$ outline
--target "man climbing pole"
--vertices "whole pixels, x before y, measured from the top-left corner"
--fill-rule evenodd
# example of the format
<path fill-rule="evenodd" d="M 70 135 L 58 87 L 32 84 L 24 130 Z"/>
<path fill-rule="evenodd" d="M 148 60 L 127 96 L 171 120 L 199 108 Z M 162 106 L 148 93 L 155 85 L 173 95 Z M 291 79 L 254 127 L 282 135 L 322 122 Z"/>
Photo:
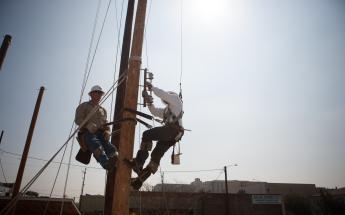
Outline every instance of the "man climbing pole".
<path fill-rule="evenodd" d="M 143 93 L 149 109 L 153 115 L 162 119 L 164 124 L 163 126 L 153 128 L 143 132 L 141 144 L 135 158 L 131 160 L 124 160 L 126 164 L 132 168 L 134 172 L 138 174 L 137 178 L 132 179 L 131 184 L 134 190 L 139 190 L 143 183 L 149 176 L 157 171 L 161 159 L 166 151 L 171 147 L 175 145 L 175 143 L 179 141 L 183 135 L 184 131 L 182 123 L 183 109 L 183 104 L 179 96 L 174 92 L 169 91 L 167 92 L 156 87 L 153 87 L 151 83 L 148 83 L 148 89 L 152 91 L 157 97 L 159 97 L 166 106 L 165 108 L 156 108 L 153 104 L 153 98 L 146 92 Z M 151 159 L 147 166 L 143 169 L 144 164 L 149 155 L 149 152 L 152 148 L 152 141 L 157 141 L 157 143 L 151 154 Z"/>
<path fill-rule="evenodd" d="M 80 126 L 83 121 L 88 117 L 90 118 L 80 130 L 78 134 L 78 140 L 81 148 L 78 153 L 76 157 L 77 160 L 85 164 L 89 163 L 91 157 L 91 153 L 104 169 L 111 171 L 116 168 L 117 156 L 117 150 L 114 145 L 109 142 L 111 136 L 110 127 L 106 125 L 107 121 L 107 114 L 105 109 L 99 105 L 102 95 L 103 97 L 104 93 L 101 87 L 96 85 L 91 88 L 89 95 L 91 100 L 83 103 L 78 106 L 76 110 L 75 119 L 75 123 Z M 91 116 L 87 116 L 91 114 Z"/>

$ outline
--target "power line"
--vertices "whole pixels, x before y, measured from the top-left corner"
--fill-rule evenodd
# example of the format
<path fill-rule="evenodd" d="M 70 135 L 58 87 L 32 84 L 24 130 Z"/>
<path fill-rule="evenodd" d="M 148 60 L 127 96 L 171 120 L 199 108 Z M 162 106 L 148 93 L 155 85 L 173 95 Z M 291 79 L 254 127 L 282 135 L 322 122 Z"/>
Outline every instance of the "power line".
<path fill-rule="evenodd" d="M 163 171 L 165 172 L 176 173 L 191 172 L 206 172 L 215 171 L 224 170 L 222 169 L 205 169 L 203 170 L 188 170 L 174 171 Z"/>
<path fill-rule="evenodd" d="M 190 170 L 170 171 L 166 170 L 165 172 L 164 170 L 161 172 L 170 173 L 184 173 L 201 172 L 206 172 L 217 171 L 221 171 L 220 175 L 223 173 L 223 168 L 213 168 L 215 169 L 210 169 L 194 170 Z M 21 157 L 21 155 L 16 153 L 6 151 L 2 149 L 0 149 L 0 153 L 1 152 L 12 155 L 17 157 Z M 48 161 L 48 160 L 31 156 L 27 157 L 30 159 L 32 159 L 42 161 Z M 82 167 L 80 168 L 85 168 L 85 166 L 75 164 L 71 164 L 71 166 Z M 104 169 L 102 168 L 89 166 L 86 168 L 91 169 Z M 61 162 L 53 161 L 51 162 L 59 164 Z M 61 163 L 64 165 L 68 165 L 68 163 Z M 218 179 L 219 177 L 219 176 L 217 177 Z"/>
<path fill-rule="evenodd" d="M 17 157 L 21 157 L 22 155 L 17 153 L 9 152 L 2 149 L 0 149 L 0 152 L 11 155 Z M 30 156 L 27 158 L 31 159 L 41 161 L 47 162 L 49 160 L 36 157 Z M 58 164 L 62 163 L 64 165 L 68 165 L 68 163 L 61 162 L 55 161 L 50 162 L 53 163 Z M 85 166 L 76 164 L 71 164 L 71 166 L 79 167 L 84 168 L 85 168 Z M 89 166 L 86 168 L 97 169 L 104 169 L 102 168 Z"/>

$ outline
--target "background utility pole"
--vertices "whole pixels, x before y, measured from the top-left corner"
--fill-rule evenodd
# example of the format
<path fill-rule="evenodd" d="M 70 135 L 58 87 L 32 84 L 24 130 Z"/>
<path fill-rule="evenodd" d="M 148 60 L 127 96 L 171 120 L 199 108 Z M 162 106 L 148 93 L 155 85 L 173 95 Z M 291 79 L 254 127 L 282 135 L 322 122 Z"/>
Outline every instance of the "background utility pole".
<path fill-rule="evenodd" d="M 2 43 L 2 45 L 0 51 L 0 70 L 1 70 L 3 62 L 7 52 L 7 50 L 11 42 L 12 37 L 9 35 L 5 35 L 4 39 Z"/>
<path fill-rule="evenodd" d="M 126 166 L 122 161 L 124 158 L 131 159 L 133 156 L 133 150 L 135 130 L 135 121 L 126 121 L 121 124 L 119 147 L 120 154 L 119 155 L 119 160 L 115 179 L 115 183 L 113 205 L 112 211 L 114 215 L 129 215 L 129 196 L 131 188 L 130 185 L 131 169 Z M 132 46 L 127 79 L 126 92 L 124 103 L 124 107 L 137 110 L 138 95 L 141 60 L 143 42 L 145 22 L 147 0 L 139 0 L 137 6 L 136 17 L 133 38 Z M 136 118 L 135 114 L 127 112 L 123 112 L 122 117 L 125 118 Z"/>
<path fill-rule="evenodd" d="M 1 157 L 0 159 L 0 165 L 1 169 L 5 182 L 6 184 L 7 182 L 7 181 L 4 171 L 1 160 Z M 0 137 L 0 146 L 1 144 L 4 131 L 2 129 Z"/>
<path fill-rule="evenodd" d="M 133 19 L 135 0 L 129 0 L 128 2 L 126 19 L 123 38 L 121 59 L 119 73 L 119 78 L 123 76 L 123 75 L 128 69 L 128 62 L 131 42 Z M 112 211 L 113 194 L 114 192 L 115 177 L 116 171 L 111 171 L 113 172 L 108 172 L 107 177 L 106 189 L 105 196 L 104 215 L 111 215 Z M 116 100 L 115 105 L 114 116 L 113 121 L 117 121 L 117 120 L 121 119 L 126 89 L 126 81 L 123 81 L 117 88 Z M 114 145 L 119 149 L 120 132 L 117 132 L 112 135 L 111 142 Z M 121 124 L 118 123 L 113 125 L 112 132 L 120 129 Z"/>
<path fill-rule="evenodd" d="M 225 182 L 225 188 L 226 192 L 225 197 L 225 207 L 226 215 L 229 215 L 229 198 L 228 187 L 227 172 L 227 166 L 224 166 Z"/>
<path fill-rule="evenodd" d="M 83 175 L 83 179 L 81 191 L 79 202 L 79 212 L 81 209 L 81 201 L 82 197 L 85 184 L 85 179 L 87 167 L 86 169 L 86 166 L 84 171 L 82 171 Z"/>
<path fill-rule="evenodd" d="M 42 100 L 44 89 L 43 85 L 40 89 L 38 97 L 36 103 L 31 122 L 23 152 L 21 160 L 16 179 L 12 194 L 12 197 L 14 197 L 18 194 L 20 187 L 24 170 L 29 151 L 33 134 L 39 111 L 40 105 Z"/>
<path fill-rule="evenodd" d="M 0 137 L 0 145 L 1 143 L 4 131 L 2 129 Z"/>
<path fill-rule="evenodd" d="M 40 89 L 38 97 L 36 103 L 31 122 L 23 152 L 21 160 L 16 179 L 13 189 L 12 194 L 12 198 L 14 198 L 18 195 L 21 184 L 24 171 L 26 162 L 28 155 L 34 130 L 37 119 L 38 114 L 42 99 L 44 90 L 44 89 L 43 85 Z"/>

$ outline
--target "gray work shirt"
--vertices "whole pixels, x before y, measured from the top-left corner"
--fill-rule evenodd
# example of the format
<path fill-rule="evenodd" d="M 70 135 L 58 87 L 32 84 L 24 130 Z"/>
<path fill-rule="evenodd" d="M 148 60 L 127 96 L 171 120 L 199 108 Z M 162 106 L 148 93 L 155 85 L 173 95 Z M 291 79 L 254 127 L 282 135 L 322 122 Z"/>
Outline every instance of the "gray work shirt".
<path fill-rule="evenodd" d="M 95 111 L 95 112 L 83 127 L 88 127 L 89 124 L 94 123 L 97 127 L 98 129 L 102 129 L 104 124 L 107 123 L 107 113 L 105 109 L 99 105 L 97 105 L 98 106 Z M 81 104 L 77 107 L 75 117 L 75 122 L 79 127 L 81 124 L 92 110 L 95 106 L 95 105 L 93 105 L 91 101 L 89 101 Z"/>

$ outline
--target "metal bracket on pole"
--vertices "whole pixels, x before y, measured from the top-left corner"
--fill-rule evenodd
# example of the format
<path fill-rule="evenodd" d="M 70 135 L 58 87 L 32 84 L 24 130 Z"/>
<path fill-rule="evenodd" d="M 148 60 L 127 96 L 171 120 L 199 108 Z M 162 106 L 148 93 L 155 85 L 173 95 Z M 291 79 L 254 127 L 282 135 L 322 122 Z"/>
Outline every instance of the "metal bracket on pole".
<path fill-rule="evenodd" d="M 151 96 L 152 98 L 152 91 L 148 88 L 148 84 L 151 84 L 153 79 L 153 73 L 150 72 L 149 73 L 147 68 L 145 68 L 144 71 L 144 82 L 142 94 L 144 100 L 143 105 L 145 108 L 148 102 L 147 99 L 147 95 Z"/>

